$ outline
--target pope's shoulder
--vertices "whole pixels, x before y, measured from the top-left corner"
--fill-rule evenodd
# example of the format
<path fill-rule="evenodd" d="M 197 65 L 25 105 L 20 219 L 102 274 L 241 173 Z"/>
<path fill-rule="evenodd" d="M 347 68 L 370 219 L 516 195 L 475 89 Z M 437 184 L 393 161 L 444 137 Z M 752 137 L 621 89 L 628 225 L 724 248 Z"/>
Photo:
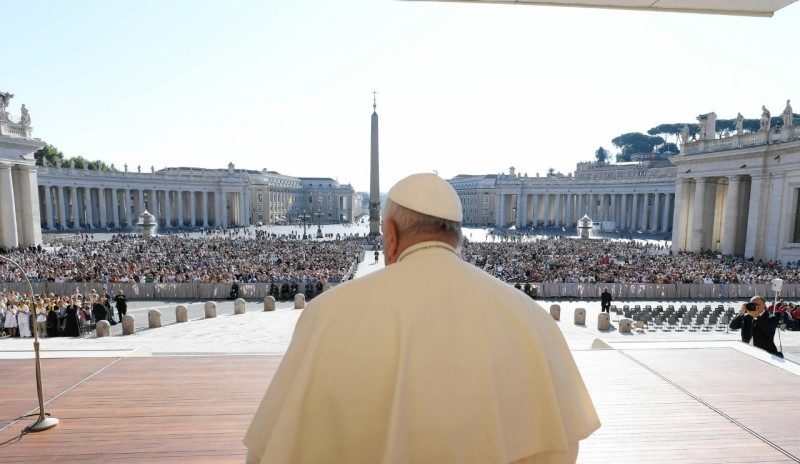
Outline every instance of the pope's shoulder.
<path fill-rule="evenodd" d="M 427 292 L 450 293 L 456 298 L 483 301 L 487 304 L 529 309 L 537 308 L 543 311 L 542 307 L 527 295 L 509 284 L 493 276 L 458 257 L 454 256 L 427 262 L 425 266 L 419 266 L 420 262 L 402 262 L 390 265 L 362 277 L 339 284 L 315 298 L 309 306 L 322 310 L 345 307 L 374 305 L 377 299 L 383 302 L 409 299 Z"/>

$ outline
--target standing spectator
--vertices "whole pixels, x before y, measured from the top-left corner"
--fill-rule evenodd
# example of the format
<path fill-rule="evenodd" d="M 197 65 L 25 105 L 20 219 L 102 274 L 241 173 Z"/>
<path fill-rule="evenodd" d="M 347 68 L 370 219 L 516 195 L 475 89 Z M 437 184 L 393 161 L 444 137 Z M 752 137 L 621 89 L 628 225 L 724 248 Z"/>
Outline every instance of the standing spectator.
<path fill-rule="evenodd" d="M 39 337 L 44 337 L 46 332 L 46 327 L 47 317 L 46 310 L 44 306 L 44 302 L 38 299 L 34 305 L 35 311 L 35 330 Z"/>
<path fill-rule="evenodd" d="M 19 336 L 22 338 L 27 338 L 32 337 L 30 321 L 30 310 L 26 302 L 22 301 L 19 307 L 17 314 L 17 321 L 19 332 Z"/>
<path fill-rule="evenodd" d="M 79 307 L 77 303 L 77 299 L 73 297 L 66 307 L 64 335 L 68 337 L 80 337 L 80 331 L 78 321 L 78 313 Z"/>
<path fill-rule="evenodd" d="M 119 289 L 115 298 L 115 304 L 120 322 L 125 315 L 126 315 L 127 311 L 127 299 L 122 289 Z"/>
<path fill-rule="evenodd" d="M 17 324 L 16 312 L 11 302 L 6 302 L 6 306 L 4 312 L 5 317 L 4 326 L 10 337 L 16 336 Z"/>
<path fill-rule="evenodd" d="M 105 306 L 109 321 L 112 325 L 116 323 L 114 319 L 114 312 L 110 302 L 111 302 L 112 298 L 106 286 L 104 286 L 101 296 L 101 300 Z"/>
<path fill-rule="evenodd" d="M 609 293 L 607 288 L 604 288 L 601 294 L 601 312 L 605 312 L 610 314 L 610 308 L 612 300 L 612 295 Z"/>

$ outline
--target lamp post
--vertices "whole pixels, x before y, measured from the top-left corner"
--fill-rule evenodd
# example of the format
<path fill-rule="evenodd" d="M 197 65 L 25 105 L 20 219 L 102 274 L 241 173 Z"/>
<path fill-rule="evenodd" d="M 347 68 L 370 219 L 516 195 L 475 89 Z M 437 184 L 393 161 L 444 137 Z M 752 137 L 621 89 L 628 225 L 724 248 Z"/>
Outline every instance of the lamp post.
<path fill-rule="evenodd" d="M 304 241 L 307 237 L 306 230 L 306 226 L 307 220 L 311 218 L 310 217 L 305 210 L 304 210 L 302 214 L 297 217 L 302 221 L 303 227 L 303 237 Z"/>
<path fill-rule="evenodd" d="M 54 427 L 59 424 L 59 419 L 52 417 L 45 417 L 44 407 L 42 381 L 40 357 L 40 346 L 37 329 L 34 322 L 34 341 L 35 365 L 37 388 L 39 407 L 39 415 L 37 420 L 23 429 L 23 433 L 44 431 Z M 30 282 L 27 275 L 18 263 L 4 256 L 0 255 L 3 260 L 7 261 L 16 267 L 22 274 L 29 288 L 30 300 L 34 316 L 34 321 L 36 320 L 36 310 L 34 300 L 34 293 Z"/>

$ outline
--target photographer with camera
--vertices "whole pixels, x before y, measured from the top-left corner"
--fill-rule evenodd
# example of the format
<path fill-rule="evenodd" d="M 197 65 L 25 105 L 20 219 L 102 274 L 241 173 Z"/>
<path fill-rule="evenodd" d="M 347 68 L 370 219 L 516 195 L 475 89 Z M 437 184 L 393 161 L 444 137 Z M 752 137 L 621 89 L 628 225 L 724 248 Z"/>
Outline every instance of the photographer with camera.
<path fill-rule="evenodd" d="M 760 348 L 772 354 L 782 358 L 783 354 L 778 350 L 774 342 L 774 337 L 779 321 L 778 317 L 767 312 L 765 299 L 761 296 L 755 296 L 748 302 L 743 305 L 739 314 L 730 322 L 730 328 L 734 330 L 741 329 L 741 337 L 743 342 L 749 344 L 751 339 L 755 347 Z"/>

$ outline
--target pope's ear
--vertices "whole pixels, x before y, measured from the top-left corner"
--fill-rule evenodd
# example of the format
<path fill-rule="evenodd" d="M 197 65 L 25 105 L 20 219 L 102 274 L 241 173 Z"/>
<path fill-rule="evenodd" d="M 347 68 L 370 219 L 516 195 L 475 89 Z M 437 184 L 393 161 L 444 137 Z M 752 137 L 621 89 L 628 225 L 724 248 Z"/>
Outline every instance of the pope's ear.
<path fill-rule="evenodd" d="M 393 220 L 389 219 L 383 223 L 383 234 L 382 234 L 385 258 L 388 264 L 395 262 L 399 241 L 397 225 Z"/>

